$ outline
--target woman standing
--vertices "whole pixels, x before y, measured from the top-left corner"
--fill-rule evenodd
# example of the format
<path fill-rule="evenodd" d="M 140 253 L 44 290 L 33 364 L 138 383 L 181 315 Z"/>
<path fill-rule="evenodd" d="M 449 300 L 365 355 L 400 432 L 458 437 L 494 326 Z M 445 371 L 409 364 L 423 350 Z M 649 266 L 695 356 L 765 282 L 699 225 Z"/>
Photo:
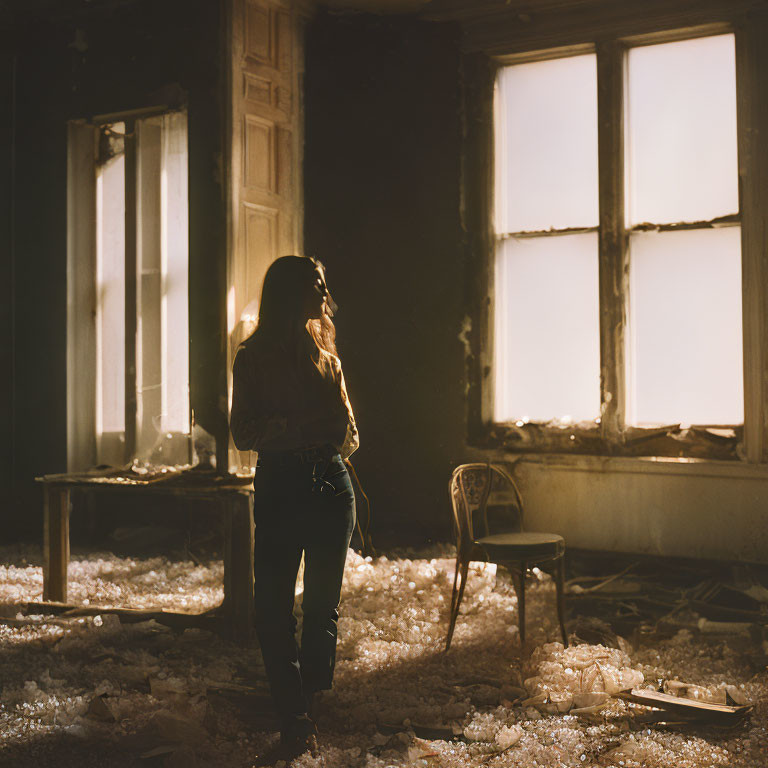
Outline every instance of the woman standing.
<path fill-rule="evenodd" d="M 355 498 L 344 461 L 358 446 L 358 435 L 334 341 L 333 302 L 328 292 L 322 265 L 307 257 L 288 256 L 277 259 L 267 271 L 262 290 L 257 330 L 240 347 L 234 360 L 231 429 L 237 449 L 259 451 L 254 483 L 256 627 L 274 702 L 281 721 L 281 743 L 288 754 L 297 754 L 315 747 L 316 728 L 311 718 L 314 693 L 331 687 L 335 662 L 338 610 L 345 560 L 355 522 Z M 302 633 L 300 650 L 295 640 L 296 620 L 293 613 L 296 577 L 303 552 L 305 560 Z"/>

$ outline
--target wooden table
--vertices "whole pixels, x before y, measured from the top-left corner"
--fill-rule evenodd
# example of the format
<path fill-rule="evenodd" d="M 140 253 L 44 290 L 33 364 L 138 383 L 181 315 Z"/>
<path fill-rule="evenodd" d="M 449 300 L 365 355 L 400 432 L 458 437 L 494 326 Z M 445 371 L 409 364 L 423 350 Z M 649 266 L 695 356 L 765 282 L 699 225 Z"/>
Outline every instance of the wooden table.
<path fill-rule="evenodd" d="M 215 611 L 215 616 L 223 621 L 232 639 L 243 644 L 251 640 L 253 629 L 253 551 L 254 547 L 253 500 L 250 478 L 189 470 L 181 472 L 173 471 L 144 476 L 127 471 L 108 470 L 103 472 L 94 471 L 80 474 L 55 474 L 37 478 L 44 491 L 44 565 L 43 600 L 67 604 L 68 570 L 70 555 L 69 521 L 71 508 L 71 490 L 76 489 L 97 494 L 125 492 L 144 497 L 151 495 L 204 499 L 222 516 L 224 539 L 224 601 Z M 193 625 L 196 616 L 187 614 L 170 614 L 180 619 L 187 615 Z"/>

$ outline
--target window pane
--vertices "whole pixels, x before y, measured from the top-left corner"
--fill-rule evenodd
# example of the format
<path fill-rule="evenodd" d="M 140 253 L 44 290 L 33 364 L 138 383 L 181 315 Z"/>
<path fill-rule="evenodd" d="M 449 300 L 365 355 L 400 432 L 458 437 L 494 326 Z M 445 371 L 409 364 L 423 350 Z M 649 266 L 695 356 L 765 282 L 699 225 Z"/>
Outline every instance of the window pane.
<path fill-rule="evenodd" d="M 97 435 L 124 433 L 125 423 L 125 216 L 124 155 L 120 154 L 104 162 L 97 171 L 97 372 Z M 121 464 L 124 460 L 121 446 L 119 458 L 112 455 L 104 445 L 105 452 L 99 457 L 104 461 L 116 461 Z M 123 124 L 113 126 L 115 131 L 123 132 Z"/>
<path fill-rule="evenodd" d="M 137 120 L 139 178 L 137 186 L 138 231 L 139 301 L 137 363 L 139 422 L 138 455 L 156 462 L 183 463 L 188 460 L 188 445 L 178 438 L 172 445 L 168 436 L 189 433 L 189 420 L 188 245 L 187 120 L 183 112 Z M 159 455 L 160 439 L 165 441 Z"/>
<path fill-rule="evenodd" d="M 511 238 L 498 244 L 496 266 L 496 314 L 495 353 L 496 377 L 495 421 L 570 419 L 574 421 L 591 420 L 600 415 L 600 394 L 598 266 L 598 238 L 596 233 L 517 239 Z"/>
<path fill-rule="evenodd" d="M 174 113 L 163 117 L 162 171 L 161 180 L 162 210 L 162 272 L 164 288 L 163 297 L 163 379 L 162 400 L 163 414 L 163 431 L 188 433 L 190 429 L 188 299 L 188 191 L 187 116 L 183 113 Z"/>
<path fill-rule="evenodd" d="M 630 239 L 630 320 L 629 353 L 630 363 L 629 412 L 630 422 L 639 425 L 683 423 L 702 424 L 742 424 L 743 418 L 740 228 L 736 227 L 717 229 L 635 234 Z"/>
<path fill-rule="evenodd" d="M 628 56 L 627 148 L 629 165 L 628 221 L 630 225 L 646 222 L 665 223 L 706 220 L 738 212 L 737 151 L 734 35 L 717 36 L 630 49 Z"/>
<path fill-rule="evenodd" d="M 502 69 L 498 77 L 496 95 L 496 232 L 503 233 L 544 230 L 556 228 L 597 226 L 598 222 L 598 186 L 596 58 L 591 54 L 560 59 L 509 66 Z"/>

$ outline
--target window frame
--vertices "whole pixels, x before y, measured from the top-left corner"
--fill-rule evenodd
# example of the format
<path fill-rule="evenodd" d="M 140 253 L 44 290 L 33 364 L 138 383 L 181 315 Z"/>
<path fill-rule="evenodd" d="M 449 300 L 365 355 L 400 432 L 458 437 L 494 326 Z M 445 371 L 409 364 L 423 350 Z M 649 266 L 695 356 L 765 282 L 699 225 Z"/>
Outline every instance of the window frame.
<path fill-rule="evenodd" d="M 141 120 L 178 113 L 185 115 L 189 137 L 189 110 L 186 104 L 173 104 L 97 115 L 87 118 L 67 121 L 67 290 L 68 294 L 67 329 L 67 471 L 80 471 L 96 464 L 100 454 L 96 414 L 98 353 L 97 348 L 97 290 L 96 185 L 99 133 L 106 124 L 124 123 L 125 187 L 125 229 L 123 258 L 125 275 L 125 339 L 123 352 L 125 359 L 125 427 L 123 433 L 110 433 L 122 442 L 123 462 L 136 459 L 138 426 L 137 354 L 138 306 L 140 276 L 137 272 L 138 256 L 138 208 L 136 123 Z M 192 372 L 190 360 L 187 369 L 190 428 L 192 424 Z M 189 302 L 186 317 L 188 334 L 191 333 Z M 187 250 L 187 276 L 189 282 L 191 257 Z M 191 188 L 187 180 L 187 198 Z"/>
<path fill-rule="evenodd" d="M 768 132 L 768 98 L 759 91 L 768 83 L 768 54 L 761 50 L 760 37 L 768 32 L 768 14 L 721 6 L 714 21 L 689 26 L 679 8 L 673 20 L 640 18 L 618 22 L 614 32 L 585 28 L 555 32 L 542 23 L 539 33 L 510 44 L 508 52 L 467 54 L 465 63 L 467 132 L 465 160 L 468 169 L 465 220 L 475 237 L 471 247 L 475 265 L 469 319 L 473 331 L 467 336 L 468 418 L 468 444 L 474 447 L 515 452 L 674 457 L 688 459 L 716 459 L 762 463 L 768 460 L 768 289 L 764 288 L 768 275 L 768 191 L 768 151 L 755 140 L 760 131 Z M 698 222 L 693 227 L 710 227 L 714 224 L 740 224 L 742 236 L 742 317 L 745 415 L 743 425 L 735 425 L 733 439 L 710 431 L 704 426 L 627 427 L 626 422 L 626 353 L 629 235 L 624 213 L 625 179 L 624 129 L 625 55 L 628 48 L 726 33 L 735 34 L 737 83 L 737 132 L 739 167 L 739 215 L 727 221 Z M 493 91 L 498 68 L 511 64 L 590 53 L 597 54 L 598 119 L 600 353 L 602 418 L 594 427 L 554 426 L 539 423 L 505 424 L 493 422 L 494 372 L 494 276 L 496 235 L 493 228 L 494 162 Z"/>

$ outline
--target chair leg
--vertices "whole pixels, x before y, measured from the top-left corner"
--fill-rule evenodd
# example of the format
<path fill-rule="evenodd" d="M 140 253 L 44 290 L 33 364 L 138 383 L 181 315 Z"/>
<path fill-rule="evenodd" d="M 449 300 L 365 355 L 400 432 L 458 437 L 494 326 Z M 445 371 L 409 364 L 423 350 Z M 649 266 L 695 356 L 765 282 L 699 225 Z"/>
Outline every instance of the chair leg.
<path fill-rule="evenodd" d="M 449 627 L 446 642 L 446 646 L 445 651 L 449 650 L 454 632 L 456 623 L 460 608 L 461 601 L 462 601 L 468 574 L 469 561 L 460 562 L 460 569 L 458 560 L 456 570 L 454 585 L 454 591 L 456 595 L 455 601 L 452 599 Z M 456 578 L 462 577 L 456 594 Z"/>
<path fill-rule="evenodd" d="M 452 592 L 450 606 L 450 611 L 452 615 L 455 605 L 456 599 L 458 592 L 458 577 L 459 573 L 460 561 L 457 556 L 455 567 L 453 587 Z"/>
<path fill-rule="evenodd" d="M 556 570 L 556 588 L 557 610 L 564 648 L 568 648 L 568 640 L 565 623 L 564 573 L 565 569 L 564 554 L 557 559 Z"/>
<path fill-rule="evenodd" d="M 519 572 L 516 586 L 518 587 L 518 621 L 520 640 L 521 651 L 525 644 L 526 633 L 525 622 L 525 585 L 527 569 L 527 562 L 523 562 L 519 564 Z"/>

